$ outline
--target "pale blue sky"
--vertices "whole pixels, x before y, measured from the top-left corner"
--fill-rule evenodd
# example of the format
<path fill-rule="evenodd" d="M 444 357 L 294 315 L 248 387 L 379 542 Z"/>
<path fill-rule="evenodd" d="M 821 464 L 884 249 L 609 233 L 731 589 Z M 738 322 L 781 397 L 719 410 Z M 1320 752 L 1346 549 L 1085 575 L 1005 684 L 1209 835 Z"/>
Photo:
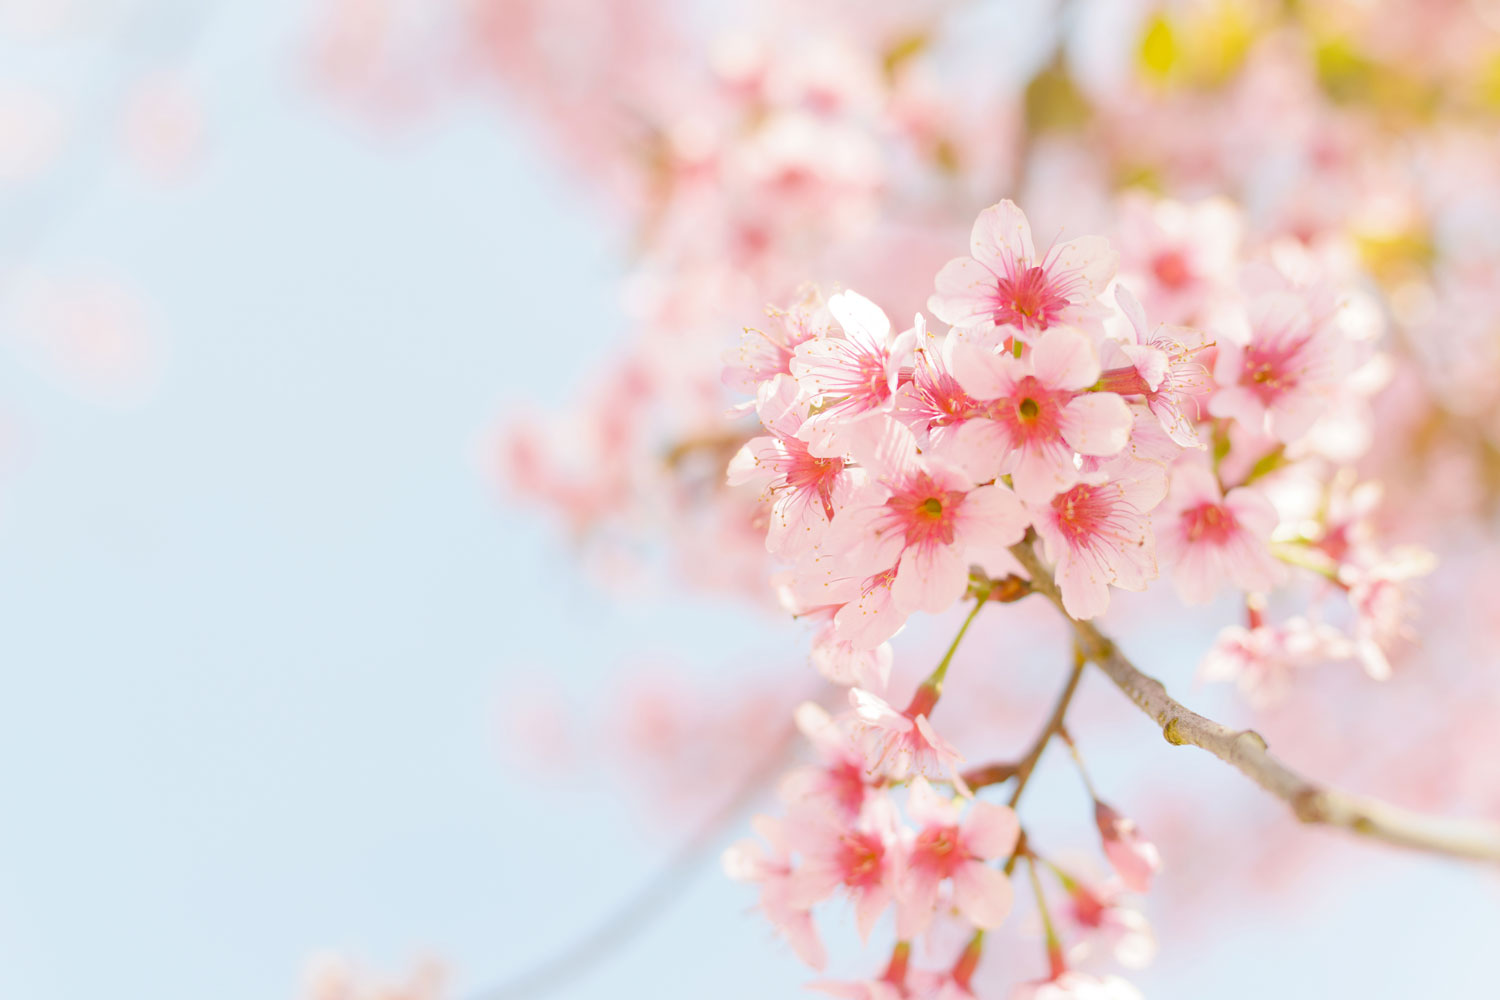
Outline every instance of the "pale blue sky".
<path fill-rule="evenodd" d="M 167 360 L 158 391 L 139 407 L 94 405 L 8 352 L 0 358 L 0 401 L 23 424 L 27 456 L 0 496 L 0 998 L 48 1000 L 117 996 L 173 1000 L 273 1000 L 295 996 L 305 958 L 330 947 L 394 973 L 425 952 L 450 962 L 461 998 L 552 952 L 642 881 L 672 845 L 597 786 L 553 789 L 497 753 L 496 719 L 522 670 L 559 670 L 572 691 L 595 692 L 624 657 L 662 653 L 725 670 L 721 644 L 788 651 L 802 641 L 717 601 L 670 594 L 615 607 L 577 572 L 555 522 L 498 503 L 474 456 L 496 415 L 529 399 L 560 406 L 621 327 L 616 310 L 619 240 L 566 178 L 491 106 L 454 107 L 396 140 L 353 125 L 299 88 L 290 60 L 306 11 L 285 3 L 222 5 L 186 65 L 205 102 L 211 143 L 203 170 L 183 188 L 160 191 L 114 165 L 80 172 L 64 212 L 31 259 L 41 268 L 105 264 L 133 277 L 158 308 Z M 1500 913 L 1496 887 L 1458 868 L 1390 861 L 1362 884 L 1338 879 L 1316 906 L 1278 916 L 1226 917 L 1226 938 L 1151 975 L 1155 997 L 1422 997 L 1465 986 L 1478 997 Z M 793 996 L 805 975 L 746 910 L 752 897 L 711 870 L 629 949 L 558 995 L 659 1000 Z"/>

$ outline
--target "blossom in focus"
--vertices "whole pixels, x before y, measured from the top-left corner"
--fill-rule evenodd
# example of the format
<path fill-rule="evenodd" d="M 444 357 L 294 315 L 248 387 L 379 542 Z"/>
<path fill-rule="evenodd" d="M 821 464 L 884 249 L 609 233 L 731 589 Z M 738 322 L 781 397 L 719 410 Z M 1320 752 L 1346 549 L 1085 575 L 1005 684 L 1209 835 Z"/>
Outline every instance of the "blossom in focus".
<path fill-rule="evenodd" d="M 887 317 L 874 303 L 850 290 L 831 297 L 827 307 L 842 329 L 845 336 L 806 339 L 796 347 L 789 365 L 804 396 L 819 402 L 818 412 L 809 418 L 800 433 L 813 454 L 825 456 L 840 453 L 842 435 L 857 418 L 889 410 L 903 366 L 919 336 L 915 329 L 896 335 Z"/>
<path fill-rule="evenodd" d="M 1113 346 L 1128 362 L 1133 372 L 1112 370 L 1104 373 L 1100 382 L 1102 388 L 1124 394 L 1140 394 L 1153 415 L 1174 443 L 1184 448 L 1202 448 L 1195 423 L 1199 416 L 1199 396 L 1209 392 L 1213 379 L 1198 357 L 1206 348 L 1204 335 L 1198 331 L 1180 327 L 1149 328 L 1142 307 L 1122 284 L 1117 286 L 1116 299 L 1129 324 L 1129 333 L 1122 342 L 1106 341 L 1106 347 Z"/>
<path fill-rule="evenodd" d="M 852 448 L 871 481 L 855 491 L 831 530 L 826 548 L 856 565 L 872 571 L 885 566 L 897 567 L 890 592 L 898 610 L 940 612 L 958 600 L 967 588 L 970 563 L 985 553 L 1001 552 L 1024 536 L 1027 518 L 1020 504 L 1007 488 L 995 484 L 977 486 L 965 471 L 934 453 L 920 454 L 910 430 L 894 420 L 865 422 Z"/>
<path fill-rule="evenodd" d="M 770 523 L 766 538 L 767 549 L 780 558 L 790 558 L 816 544 L 839 508 L 846 504 L 859 474 L 847 468 L 842 457 L 815 457 L 797 435 L 804 422 L 796 383 L 790 376 L 778 375 L 762 385 L 757 398 L 757 412 L 770 435 L 753 438 L 745 444 L 729 463 L 726 479 L 729 485 L 753 485 L 761 488 L 763 498 L 771 500 Z"/>
<path fill-rule="evenodd" d="M 1021 827 L 1011 809 L 988 802 L 973 802 L 961 819 L 961 805 L 938 794 L 926 780 L 918 777 L 911 785 L 906 811 L 921 830 L 906 853 L 902 876 L 897 934 L 904 941 L 925 933 L 937 909 L 941 882 L 951 879 L 954 907 L 977 928 L 994 929 L 1006 918 L 1012 906 L 1013 891 L 1005 874 L 984 862 L 1009 855 L 1016 847 Z"/>
<path fill-rule="evenodd" d="M 1112 393 L 1084 391 L 1098 380 L 1101 371 L 1095 348 L 1083 334 L 1071 329 L 1053 329 L 1040 336 L 1025 358 L 1004 357 L 969 343 L 955 343 L 950 367 L 967 394 L 988 404 L 984 418 L 967 421 L 956 433 L 949 453 L 979 481 L 1009 473 L 1017 496 L 1029 503 L 1044 502 L 1079 481 L 1079 470 L 1073 455 L 1109 456 L 1119 453 L 1127 444 L 1133 418 L 1122 398 Z"/>
<path fill-rule="evenodd" d="M 902 780 L 914 774 L 941 777 L 948 773 L 962 789 L 957 767 L 964 760 L 953 747 L 936 732 L 928 716 L 937 698 L 931 688 L 924 684 L 905 711 L 898 711 L 878 696 L 858 688 L 850 688 L 849 695 L 858 738 L 870 773 L 883 775 L 894 780 Z"/>
<path fill-rule="evenodd" d="M 1166 477 L 1162 471 L 1139 462 L 1137 474 L 1107 480 L 1102 474 L 1073 486 L 1044 505 L 1028 505 L 1047 558 L 1053 563 L 1066 612 L 1076 619 L 1091 619 L 1108 609 L 1110 585 L 1133 591 L 1144 590 L 1157 573 L 1149 513 L 1166 494 Z"/>
<path fill-rule="evenodd" d="M 1119 256 L 1102 237 L 1086 236 L 1054 247 L 1039 257 L 1034 247 L 1030 225 L 1020 208 L 1008 199 L 981 212 L 971 232 L 970 257 L 953 259 L 936 275 L 936 289 L 927 306 L 941 320 L 958 327 L 987 325 L 1005 329 L 1021 340 L 1031 341 L 1036 333 L 1057 326 L 1080 326 L 1096 320 L 1104 313 L 1097 301 L 1114 275 Z"/>

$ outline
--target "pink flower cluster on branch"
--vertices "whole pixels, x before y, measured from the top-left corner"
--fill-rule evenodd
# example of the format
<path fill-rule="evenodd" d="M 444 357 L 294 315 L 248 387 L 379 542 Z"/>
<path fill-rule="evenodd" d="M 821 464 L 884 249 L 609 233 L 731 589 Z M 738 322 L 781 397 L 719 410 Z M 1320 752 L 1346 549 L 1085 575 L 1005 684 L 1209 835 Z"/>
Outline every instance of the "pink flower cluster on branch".
<path fill-rule="evenodd" d="M 1351 503 L 1347 455 L 1323 445 L 1325 418 L 1361 413 L 1366 382 L 1352 377 L 1378 354 L 1350 294 L 1312 269 L 1274 260 L 1236 262 L 1237 276 L 1201 296 L 1192 327 L 1154 323 L 1116 272 L 1118 256 L 1104 237 L 1083 237 L 1039 253 L 1022 210 L 1007 201 L 980 213 L 968 254 L 941 268 L 929 306 L 949 329 L 937 331 L 919 313 L 904 330 L 854 290 L 773 313 L 772 333 L 749 329 L 726 379 L 752 391 L 765 434 L 746 443 L 730 463 L 730 483 L 758 485 L 770 513 L 766 548 L 786 566 L 776 581 L 785 607 L 822 623 L 811 660 L 827 679 L 848 687 L 849 709 L 836 717 L 808 704 L 799 718 L 824 761 L 785 785 L 786 818 L 758 820 L 763 840 L 739 845 L 725 856 L 732 875 L 759 884 L 762 910 L 809 965 L 825 964 L 814 912 L 834 895 L 848 899 L 865 940 L 889 911 L 897 944 L 885 973 L 874 981 L 822 984 L 841 997 L 969 997 L 984 938 L 1013 909 L 1012 871 L 1025 859 L 1048 935 L 1049 978 L 1017 986 L 1013 996 L 1134 996 L 1128 983 L 1073 967 L 1055 929 L 1037 868 L 1045 866 L 1066 894 L 1082 938 L 1146 932 L 1119 892 L 1146 892 L 1163 859 L 1130 818 L 1095 797 L 1093 817 L 1118 887 L 1090 887 L 1047 860 L 1021 834 L 1015 808 L 1045 745 L 1061 735 L 1083 765 L 1063 720 L 1085 660 L 1081 657 L 1050 723 L 1021 764 L 969 770 L 935 718 L 956 646 L 982 607 L 1024 596 L 1026 579 L 1083 624 L 1107 612 L 1117 590 L 1142 591 L 1166 575 L 1184 603 L 1205 604 L 1229 589 L 1248 618 L 1226 629 L 1206 668 L 1264 698 L 1280 692 L 1294 666 L 1356 658 L 1375 677 L 1407 607 L 1403 585 L 1426 565 L 1378 546 L 1369 520 L 1375 488 L 1359 488 L 1365 503 Z M 942 613 L 968 599 L 974 602 L 952 648 L 903 706 L 886 692 L 895 638 L 912 615 Z M 1271 599 L 1303 608 L 1281 625 L 1266 620 Z M 986 787 L 1016 782 L 1006 805 L 984 800 Z M 971 939 L 957 955 L 945 944 L 955 927 Z M 946 962 L 946 973 L 911 966 Z M 1296 630 L 1299 641 L 1268 641 Z"/>

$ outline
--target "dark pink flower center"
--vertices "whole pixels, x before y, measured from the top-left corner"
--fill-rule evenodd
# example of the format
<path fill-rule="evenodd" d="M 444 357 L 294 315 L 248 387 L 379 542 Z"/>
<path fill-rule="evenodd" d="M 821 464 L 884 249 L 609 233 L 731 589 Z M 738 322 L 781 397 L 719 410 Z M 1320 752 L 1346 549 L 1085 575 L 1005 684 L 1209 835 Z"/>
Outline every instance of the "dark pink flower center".
<path fill-rule="evenodd" d="M 971 857 L 960 841 L 958 826 L 954 825 L 928 827 L 918 837 L 913 848 L 912 863 L 940 878 L 949 877 Z"/>
<path fill-rule="evenodd" d="M 1289 342 L 1256 343 L 1246 348 L 1239 384 L 1251 392 L 1266 405 L 1271 405 L 1280 395 L 1297 387 L 1301 375 L 1298 357 L 1306 342 L 1304 338 Z"/>
<path fill-rule="evenodd" d="M 944 489 L 925 472 L 919 474 L 885 501 L 895 523 L 903 531 L 907 547 L 936 543 L 952 545 L 955 535 L 957 514 L 966 495 L 964 492 Z"/>
<path fill-rule="evenodd" d="M 1186 525 L 1187 538 L 1191 542 L 1205 541 L 1216 546 L 1224 545 L 1237 530 L 1238 524 L 1230 511 L 1218 504 L 1212 503 L 1204 503 L 1183 511 L 1181 516 Z"/>
<path fill-rule="evenodd" d="M 1171 290 L 1179 290 L 1190 283 L 1194 276 L 1185 255 L 1179 250 L 1167 250 L 1156 256 L 1152 263 L 1153 274 L 1160 285 Z"/>
<path fill-rule="evenodd" d="M 1054 498 L 1051 504 L 1058 517 L 1058 527 L 1070 544 L 1076 548 L 1088 547 L 1094 540 L 1114 529 L 1115 499 L 1108 490 L 1086 484 L 1079 484 Z"/>
<path fill-rule="evenodd" d="M 1069 304 L 1064 288 L 1052 280 L 1045 268 L 1038 266 L 1032 266 L 1019 273 L 1010 273 L 997 279 L 996 301 L 992 319 L 996 324 L 1025 327 L 1046 330 Z"/>
<path fill-rule="evenodd" d="M 864 887 L 878 884 L 882 879 L 882 866 L 885 850 L 884 843 L 874 834 L 861 832 L 843 834 L 840 839 L 837 862 L 844 875 L 844 884 L 852 888 Z"/>
<path fill-rule="evenodd" d="M 827 774 L 828 787 L 831 791 L 831 797 L 840 810 L 847 816 L 854 817 L 858 815 L 864 803 L 867 790 L 862 764 L 846 760 L 829 768 Z"/>
<path fill-rule="evenodd" d="M 1026 376 L 1017 382 L 1011 396 L 997 401 L 990 407 L 986 416 L 1005 425 L 1017 445 L 1035 441 L 1051 442 L 1061 435 L 1061 416 L 1063 408 L 1076 394 L 1072 392 L 1049 389 L 1033 376 Z"/>
<path fill-rule="evenodd" d="M 785 472 L 787 486 L 794 491 L 810 490 L 816 493 L 828 518 L 833 519 L 832 489 L 844 467 L 842 458 L 819 458 L 811 455 L 804 444 L 796 439 L 789 438 L 784 440 L 788 455 L 788 465 Z"/>

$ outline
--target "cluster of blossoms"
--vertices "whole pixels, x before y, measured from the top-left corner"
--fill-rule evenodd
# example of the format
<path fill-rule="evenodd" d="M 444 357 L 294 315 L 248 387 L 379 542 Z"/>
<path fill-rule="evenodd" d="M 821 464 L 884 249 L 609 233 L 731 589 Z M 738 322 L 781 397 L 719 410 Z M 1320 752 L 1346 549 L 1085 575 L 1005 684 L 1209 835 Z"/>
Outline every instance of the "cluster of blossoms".
<path fill-rule="evenodd" d="M 933 721 L 953 650 L 905 703 L 888 700 L 893 638 L 915 612 L 941 613 L 970 597 L 970 621 L 985 604 L 1023 597 L 1032 584 L 1013 547 L 1039 545 L 1066 615 L 1080 622 L 1106 613 L 1116 590 L 1141 591 L 1166 574 L 1184 603 L 1207 603 L 1225 591 L 1237 595 L 1247 624 L 1226 628 L 1206 665 L 1212 675 L 1234 679 L 1257 697 L 1273 697 L 1290 669 L 1314 662 L 1357 658 L 1373 677 L 1388 674 L 1386 651 L 1402 632 L 1406 581 L 1427 568 L 1421 555 L 1377 548 L 1369 520 L 1378 489 L 1350 482 L 1346 468 L 1376 354 L 1377 325 L 1307 258 L 1283 253 L 1210 272 L 1181 254 L 1167 276 L 1142 284 L 1153 302 L 1200 284 L 1195 305 L 1172 314 L 1192 326 L 1153 322 L 1120 271 L 1121 257 L 1102 237 L 1082 237 L 1039 251 L 1022 210 L 1006 201 L 979 214 L 967 255 L 938 272 L 928 309 L 949 328 L 940 334 L 921 315 L 900 331 L 874 303 L 850 290 L 771 312 L 769 330 L 749 330 L 725 371 L 726 382 L 755 389 L 754 408 L 767 433 L 748 441 L 728 466 L 729 483 L 756 486 L 765 505 L 767 549 L 786 566 L 777 587 L 787 610 L 820 623 L 811 660 L 828 680 L 848 687 L 848 710 L 832 718 L 808 704 L 799 720 L 823 762 L 787 782 L 788 816 L 759 822 L 767 848 L 737 846 L 726 859 L 733 874 L 760 883 L 762 909 L 809 964 L 823 964 L 811 911 L 833 894 L 850 898 L 863 936 L 893 909 L 898 949 L 882 979 L 826 988 L 849 997 L 967 997 L 983 939 L 1011 910 L 1010 873 L 1020 861 L 1055 870 L 1088 931 L 1140 929 L 1113 887 L 1090 886 L 1025 845 L 1013 810 L 979 799 L 972 786 L 1026 780 L 1026 770 L 969 773 Z M 1096 798 L 1095 817 L 1121 887 L 1144 892 L 1160 859 L 1130 821 Z M 1131 987 L 1069 968 L 1037 881 L 1052 975 L 1014 995 L 1129 996 Z M 911 942 L 930 933 L 938 917 L 974 935 L 943 976 L 907 970 Z M 1273 597 L 1303 612 L 1273 623 L 1265 608 Z"/>
<path fill-rule="evenodd" d="M 1499 475 L 1500 285 L 1500 25 L 1489 3 L 1209 0 L 1075 4 L 1016 61 L 995 55 L 1027 32 L 1008 5 L 808 0 L 714 7 L 659 0 L 597 5 L 587 0 L 331 0 L 343 93 L 430 94 L 417 75 L 452 83 L 451 63 L 475 64 L 531 122 L 560 161 L 604 192 L 631 234 L 632 266 L 623 301 L 634 335 L 562 413 L 510 425 L 501 457 L 510 486 L 567 523 L 595 555 L 623 532 L 681 552 L 685 579 L 765 599 L 766 557 L 786 568 L 771 592 L 818 628 L 811 658 L 823 676 L 860 690 L 860 707 L 939 745 L 929 712 L 886 711 L 894 634 L 906 618 L 1021 577 L 1006 550 L 1018 530 L 1044 551 L 1073 615 L 1086 618 L 1163 574 L 1162 601 L 1206 602 L 1220 629 L 1201 675 L 1239 686 L 1278 745 L 1329 775 L 1423 805 L 1494 812 L 1483 733 L 1496 686 L 1468 665 L 1494 646 L 1489 615 L 1452 612 L 1491 588 Z M 1035 254 L 999 212 L 972 256 L 938 271 L 977 203 L 1013 191 L 1043 231 L 1109 232 L 1118 260 L 1094 240 Z M 1452 598 L 1424 650 L 1405 649 L 1410 583 L 1431 568 L 1429 554 L 1383 541 L 1418 536 L 1443 550 Z M 754 400 L 761 428 L 722 425 L 718 333 L 764 303 L 797 299 L 745 342 L 726 384 Z M 807 278 L 866 290 L 903 320 L 935 291 L 927 313 L 951 331 L 895 330 L 859 297 L 797 294 Z M 694 707 L 691 737 L 736 759 L 745 744 L 733 715 Z M 1294 837 L 1244 814 L 1245 848 L 1287 867 Z M 1304 668 L 1350 661 L 1392 685 L 1361 685 L 1356 671 Z M 766 493 L 714 482 L 736 450 L 732 479 Z M 1198 893 L 1171 910 L 1191 922 Z M 1456 739 L 1450 719 L 1479 718 Z"/>

